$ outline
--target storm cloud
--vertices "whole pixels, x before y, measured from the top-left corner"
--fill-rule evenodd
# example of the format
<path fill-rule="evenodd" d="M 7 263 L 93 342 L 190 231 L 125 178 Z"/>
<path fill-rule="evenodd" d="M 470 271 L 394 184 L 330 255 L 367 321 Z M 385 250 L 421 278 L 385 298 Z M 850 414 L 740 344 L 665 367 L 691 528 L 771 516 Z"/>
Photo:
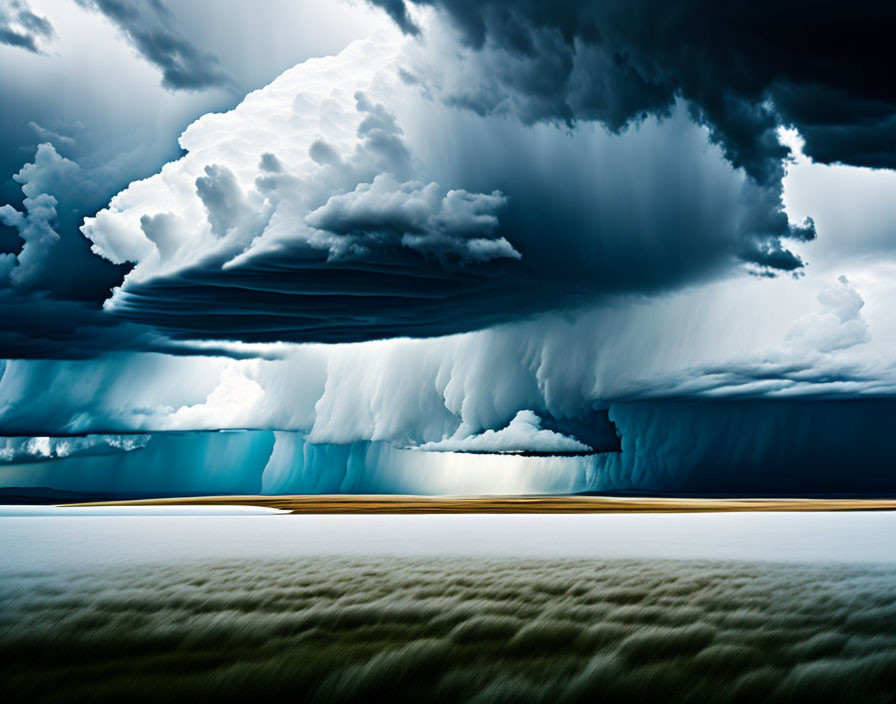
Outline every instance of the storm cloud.
<path fill-rule="evenodd" d="M 4 0 L 0 5 L 0 43 L 15 47 L 19 47 L 34 53 L 40 53 L 42 49 L 42 43 L 52 39 L 56 35 L 53 26 L 46 18 L 33 12 L 27 2 L 23 0 Z"/>
<path fill-rule="evenodd" d="M 818 162 L 890 168 L 896 166 L 896 92 L 887 77 L 892 57 L 888 29 L 896 19 L 896 8 L 882 0 L 865 0 L 847 5 L 836 4 L 755 2 L 714 6 L 695 0 L 672 4 L 652 0 L 595 2 L 560 1 L 551 4 L 497 0 L 411 0 L 407 3 L 371 1 L 385 8 L 406 33 L 420 32 L 407 13 L 406 5 L 435 6 L 457 29 L 464 44 L 474 50 L 473 62 L 448 97 L 481 113 L 511 109 L 525 120 L 600 121 L 614 131 L 649 114 L 668 114 L 677 98 L 685 100 L 696 118 L 706 123 L 728 158 L 762 184 L 779 180 L 786 151 L 774 136 L 777 125 L 794 125 L 806 139 L 806 153 Z"/>
<path fill-rule="evenodd" d="M 23 195 L 21 210 L 10 204 L 0 205 L 0 221 L 15 232 L 19 241 L 12 252 L 0 253 L 0 309 L 4 322 L 0 335 L 0 345 L 6 358 L 82 358 L 120 349 L 158 349 L 171 347 L 157 331 L 131 323 L 122 323 L 102 314 L 101 303 L 128 268 L 112 264 L 92 254 L 89 243 L 77 229 L 85 211 L 101 201 L 103 186 L 97 182 L 96 174 L 83 169 L 75 162 L 62 156 L 51 143 L 41 143 L 32 159 L 13 176 Z"/>
<path fill-rule="evenodd" d="M 525 482 L 532 490 L 753 491 L 888 491 L 892 486 L 890 451 L 881 439 L 892 422 L 896 371 L 884 330 L 872 327 L 873 318 L 856 289 L 840 280 L 814 291 L 802 281 L 750 279 L 750 287 L 734 296 L 724 281 L 707 290 L 591 311 L 574 317 L 552 315 L 474 333 L 436 339 L 375 341 L 361 344 L 281 346 L 277 360 L 120 355 L 78 362 L 8 362 L 0 384 L 1 426 L 13 434 L 179 431 L 252 428 L 284 431 L 263 458 L 270 463 L 269 484 L 287 490 L 356 488 L 429 491 L 438 475 L 425 452 L 410 450 L 421 479 L 389 474 L 389 467 L 404 466 L 395 448 L 489 451 L 577 452 L 583 445 L 608 453 L 565 465 L 566 482 L 547 475 Z M 791 305 L 796 315 L 769 319 L 766 306 L 751 305 L 766 294 L 779 311 Z M 795 295 L 781 295 L 799 289 L 808 297 L 808 314 Z M 174 467 L 188 477 L 189 465 L 162 463 Z M 154 383 L 134 386 L 135 378 L 152 378 Z M 824 323 L 806 326 L 805 314 Z M 219 464 L 223 482 L 230 471 Z"/>
<path fill-rule="evenodd" d="M 135 495 L 352 493 L 441 495 L 452 494 L 551 494 L 624 492 L 654 495 L 706 494 L 720 496 L 797 496 L 890 494 L 893 486 L 891 448 L 880 440 L 896 420 L 890 399 L 756 399 L 716 400 L 703 398 L 612 403 L 578 434 L 560 419 L 536 420 L 531 412 L 522 412 L 505 428 L 466 436 L 463 429 L 442 441 L 409 448 L 390 440 L 326 442 L 320 432 L 312 443 L 305 431 L 167 432 L 114 436 L 149 441 L 139 450 L 113 456 L 106 451 L 104 436 L 96 436 L 95 451 L 53 455 L 52 447 L 75 447 L 85 438 L 17 438 L 7 442 L 10 455 L 1 472 L 6 485 Z M 562 428 L 568 435 L 543 428 L 550 425 Z"/>
<path fill-rule="evenodd" d="M 443 489 L 440 482 L 379 473 L 384 464 L 425 450 L 572 453 L 622 448 L 598 457 L 576 458 L 566 483 L 545 479 L 548 489 L 797 490 L 801 482 L 817 488 L 891 490 L 884 440 L 896 383 L 893 231 L 894 95 L 889 74 L 892 6 L 865 0 L 848 9 L 797 4 L 708 7 L 703 3 L 552 3 L 447 0 L 391 1 L 313 13 L 292 3 L 218 9 L 213 2 L 80 0 L 47 8 L 46 27 L 23 1 L 5 3 L 0 26 L 20 33 L 0 89 L 10 106 L 2 160 L 10 180 L 0 183 L 0 354 L 0 432 L 21 436 L 252 430 L 252 438 L 232 443 L 253 456 L 244 476 L 198 479 L 190 486 Z M 91 456 L 35 463 L 79 462 L 111 471 L 111 459 Z M 186 456 L 202 464 L 207 441 L 204 435 Z M 444 454 L 416 461 L 427 468 L 453 459 Z M 149 450 L 163 475 L 171 462 Z M 864 466 L 861 476 L 844 471 L 851 460 Z M 213 8 L 228 26 L 206 21 Z M 183 447 L 169 435 L 158 447 Z"/>
<path fill-rule="evenodd" d="M 480 328 L 553 308 L 579 305 L 622 293 L 657 293 L 745 268 L 764 274 L 798 271 L 804 264 L 784 243 L 814 238 L 813 223 L 789 224 L 778 195 L 736 170 L 680 104 L 664 120 L 650 119 L 612 135 L 584 124 L 571 131 L 545 124 L 532 127 L 494 115 L 480 115 L 427 98 L 418 85 L 403 80 L 403 66 L 415 59 L 416 45 L 386 33 L 375 40 L 355 43 L 338 56 L 299 65 L 225 115 L 209 115 L 192 125 L 180 139 L 188 154 L 151 179 L 134 183 L 81 228 L 97 253 L 113 262 L 136 264 L 104 306 L 110 315 L 152 326 L 177 339 L 344 342 L 399 336 L 432 336 Z M 441 135 L 438 141 L 418 130 L 425 123 Z"/>
<path fill-rule="evenodd" d="M 235 88 L 234 80 L 222 67 L 219 59 L 214 54 L 200 50 L 178 31 L 171 11 L 159 0 L 142 0 L 136 3 L 122 2 L 118 0 L 76 0 L 82 7 L 101 13 L 119 28 L 128 40 L 143 58 L 161 71 L 163 85 L 170 90 L 200 90 L 214 87 Z"/>

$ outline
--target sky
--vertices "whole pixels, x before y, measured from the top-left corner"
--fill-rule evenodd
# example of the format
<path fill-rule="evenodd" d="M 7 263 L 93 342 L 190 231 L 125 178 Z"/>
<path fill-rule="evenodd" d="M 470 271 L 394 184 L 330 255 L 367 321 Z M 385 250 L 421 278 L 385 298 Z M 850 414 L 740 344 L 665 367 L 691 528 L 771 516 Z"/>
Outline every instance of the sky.
<path fill-rule="evenodd" d="M 889 33 L 896 9 L 886 2 L 709 4 L 705 3 L 422 0 L 224 3 L 207 0 L 0 0 L 0 366 L 0 486 L 40 486 L 97 492 L 362 491 L 438 493 L 596 491 L 799 493 L 893 493 L 888 429 L 896 418 L 896 314 L 890 304 L 896 289 L 896 104 Z"/>

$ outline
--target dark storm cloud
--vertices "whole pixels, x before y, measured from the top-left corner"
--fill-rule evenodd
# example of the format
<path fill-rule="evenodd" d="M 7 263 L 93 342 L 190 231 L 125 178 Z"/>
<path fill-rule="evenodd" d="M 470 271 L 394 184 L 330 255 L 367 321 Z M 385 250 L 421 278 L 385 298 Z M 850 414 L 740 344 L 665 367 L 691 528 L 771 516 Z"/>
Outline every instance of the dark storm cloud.
<path fill-rule="evenodd" d="M 23 48 L 34 53 L 41 53 L 40 42 L 51 39 L 56 35 L 53 27 L 47 19 L 32 12 L 28 4 L 22 0 L 1 0 L 0 5 L 0 44 Z"/>
<path fill-rule="evenodd" d="M 385 10 L 387 13 L 406 34 L 419 34 L 419 29 L 410 17 L 404 0 L 377 0 L 376 4 Z"/>
<path fill-rule="evenodd" d="M 615 2 L 592 10 L 578 5 L 499 7 L 486 5 L 444 6 L 466 43 L 460 62 L 449 58 L 457 42 L 404 45 L 397 66 L 418 73 L 416 83 L 384 89 L 395 70 L 394 55 L 357 64 L 360 72 L 382 64 L 383 84 L 357 81 L 353 108 L 337 93 L 318 93 L 314 80 L 352 53 L 292 70 L 305 77 L 293 84 L 288 74 L 221 119 L 227 129 L 197 126 L 187 133 L 203 148 L 170 167 L 194 184 L 207 221 L 196 221 L 179 193 L 155 179 L 151 196 L 122 216 L 110 207 L 82 230 L 112 262 L 134 261 L 140 271 L 118 288 L 107 310 L 126 319 L 157 326 L 176 337 L 262 341 L 352 341 L 404 335 L 427 336 L 471 330 L 550 309 L 571 307 L 620 294 L 652 294 L 717 277 L 739 266 L 760 275 L 800 274 L 805 263 L 791 246 L 815 238 L 813 221 L 791 224 L 783 208 L 781 184 L 788 149 L 776 137 L 782 118 L 773 99 L 769 67 L 755 69 L 763 80 L 736 73 L 753 37 L 746 28 L 729 43 L 736 55 L 713 59 L 715 25 L 733 32 L 738 22 L 716 9 L 687 31 L 685 49 L 662 33 L 655 43 L 638 32 L 656 32 Z M 210 227 L 216 241 L 184 248 L 198 254 L 181 266 L 175 259 L 174 244 Z M 673 30 L 687 22 L 688 6 L 676 13 L 666 9 L 642 13 Z M 329 133 L 342 123 L 351 125 L 352 146 Z M 392 13 L 407 31 L 411 19 L 391 5 Z M 441 84 L 432 70 L 461 76 Z M 611 136 L 587 123 L 594 120 L 617 132 Z M 709 125 L 714 145 L 695 121 Z M 271 101 L 248 121 L 242 116 Z"/>
<path fill-rule="evenodd" d="M 696 118 L 706 123 L 731 160 L 759 182 L 768 184 L 781 179 L 781 160 L 788 152 L 775 138 L 778 124 L 794 124 L 806 140 L 806 153 L 817 161 L 890 168 L 896 167 L 896 88 L 889 74 L 894 60 L 891 29 L 896 21 L 896 5 L 885 0 L 863 0 L 853 3 L 776 2 L 726 3 L 609 0 L 605 2 L 514 0 L 411 0 L 417 4 L 436 6 L 450 18 L 466 44 L 478 50 L 480 63 L 490 69 L 485 78 L 453 98 L 483 113 L 506 108 L 508 91 L 515 110 L 524 120 L 598 120 L 614 130 L 646 114 L 667 114 L 677 95 L 688 101 Z M 416 31 L 400 2 L 371 0 L 384 7 L 405 31 Z"/>
<path fill-rule="evenodd" d="M 404 336 L 427 337 L 494 324 L 519 311 L 519 296 L 527 296 L 526 281 L 515 275 L 502 285 L 502 273 L 509 274 L 507 260 L 496 260 L 470 268 L 447 262 L 445 267 L 428 262 L 422 253 L 402 247 L 359 259 L 328 260 L 328 251 L 296 243 L 237 267 L 221 269 L 221 262 L 211 262 L 129 288 L 110 313 L 118 318 L 150 325 L 177 339 L 240 340 L 250 342 L 293 341 L 345 342 Z"/>
<path fill-rule="evenodd" d="M 130 696 L 135 684 L 177 699 L 224 686 L 237 698 L 259 690 L 274 698 L 302 697 L 312 702 L 358 702 L 390 698 L 402 701 L 563 703 L 652 701 L 713 702 L 888 701 L 896 660 L 893 566 L 651 561 L 333 557 L 298 557 L 291 560 L 218 560 L 70 571 L 5 570 L 0 578 L 5 599 L 0 622 L 0 649 L 5 687 L 21 700 L 40 701 L 116 700 Z"/>
<path fill-rule="evenodd" d="M 621 453 L 599 457 L 601 479 L 596 482 L 598 490 L 607 488 L 653 492 L 761 495 L 851 494 L 891 494 L 894 488 L 890 447 L 880 440 L 896 420 L 896 407 L 891 398 L 842 399 L 818 397 L 811 399 L 750 399 L 728 400 L 680 399 L 610 404 L 609 417 L 621 435 Z M 845 378 L 835 374 L 823 377 L 794 365 L 788 372 L 812 384 L 830 383 Z M 755 381 L 757 372 L 727 367 L 716 382 L 716 389 L 743 372 Z M 789 373 L 780 369 L 768 375 L 771 380 Z"/>
<path fill-rule="evenodd" d="M 0 113 L 2 128 L 0 159 L 0 300 L 4 322 L 0 335 L 0 353 L 5 357 L 86 357 L 117 349 L 159 349 L 159 335 L 131 325 L 122 326 L 101 313 L 101 303 L 130 267 L 111 264 L 90 252 L 90 242 L 78 231 L 84 216 L 93 213 L 127 182 L 154 170 L 178 154 L 176 138 L 186 118 L 178 115 L 173 126 L 171 116 L 151 107 L 144 117 L 107 103 L 91 85 L 125 84 L 128 90 L 138 90 L 127 67 L 106 76 L 89 78 L 93 64 L 69 71 L 78 54 L 43 57 L 24 66 L 29 73 L 24 77 L 10 68 L 2 92 L 7 99 Z M 188 73 L 217 84 L 229 80 L 214 61 L 179 39 L 170 14 L 160 3 L 85 2 L 81 4 L 109 15 L 135 45 L 158 39 L 157 57 L 168 84 L 190 84 Z M 52 26 L 30 12 L 24 2 L 0 2 L 0 24 L 4 29 L 29 27 L 37 40 L 53 37 Z M 131 93 L 131 103 L 158 102 L 151 96 Z M 59 104 L 60 91 L 81 97 Z M 165 228 L 157 221 L 156 235 L 163 241 Z M 183 96 L 178 104 L 188 104 L 200 98 Z M 196 112 L 204 112 L 211 107 L 206 101 Z"/>
<path fill-rule="evenodd" d="M 135 326 L 121 326 L 101 314 L 101 302 L 128 268 L 113 265 L 93 255 L 88 242 L 78 231 L 84 209 L 89 207 L 96 197 L 90 177 L 74 162 L 63 157 L 49 144 L 41 144 L 32 162 L 25 165 L 14 177 L 24 195 L 22 211 L 8 204 L 0 206 L 0 221 L 17 232 L 20 242 L 13 251 L 0 255 L 0 314 L 4 322 L 0 335 L 0 348 L 6 358 L 35 357 L 92 356 L 107 349 L 128 348 L 148 342 L 153 335 L 145 330 L 137 335 Z"/>
<path fill-rule="evenodd" d="M 389 96 L 354 94 L 359 120 L 356 153 L 339 152 L 321 135 L 305 152 L 321 170 L 321 190 L 303 212 L 289 212 L 301 174 L 277 144 L 253 144 L 256 181 L 241 181 L 242 164 L 230 164 L 226 150 L 189 177 L 214 236 L 233 248 L 127 282 L 109 307 L 116 317 L 155 327 L 172 337 L 269 341 L 350 341 L 402 335 L 425 336 L 464 331 L 622 293 L 654 293 L 705 280 L 746 261 L 757 274 L 798 273 L 805 263 L 787 244 L 814 238 L 814 224 L 792 225 L 782 209 L 780 181 L 787 149 L 777 142 L 776 127 L 798 114 L 801 130 L 824 102 L 820 86 L 843 98 L 816 126 L 826 134 L 862 120 L 873 124 L 886 101 L 869 81 L 862 90 L 847 85 L 847 74 L 824 60 L 827 49 L 770 29 L 770 56 L 760 55 L 756 35 L 765 31 L 762 10 L 610 4 L 593 7 L 563 3 L 558 5 L 440 2 L 474 57 L 459 69 L 472 78 L 441 96 L 486 118 L 473 126 L 433 125 L 430 133 L 457 140 L 452 168 L 429 156 L 423 175 L 394 113 L 378 101 Z M 222 85 L 228 80 L 213 57 L 202 55 L 177 32 L 170 13 L 158 1 L 132 5 L 110 0 L 78 0 L 113 20 L 146 58 L 161 68 L 170 89 Z M 597 121 L 620 133 L 646 116 L 665 117 L 655 142 L 604 156 L 600 171 L 583 154 L 543 155 L 556 146 L 526 154 L 522 140 L 501 142 L 502 133 L 516 128 L 491 115 L 508 111 L 525 123 Z M 145 249 L 172 260 L 186 233 L 202 224 L 184 221 L 178 205 L 164 203 L 135 217 Z M 719 158 L 699 160 L 707 141 L 677 127 L 690 118 L 708 125 L 727 158 L 752 177 L 742 189 Z M 27 242 L 26 225 L 55 227 L 48 200 L 34 215 L 24 206 L 9 216 Z M 282 230 L 299 234 L 233 260 L 273 220 Z M 386 9 L 407 32 L 416 31 L 403 3 L 391 2 Z M 125 268 L 107 269 L 102 290 L 119 282 Z M 822 31 L 837 18 L 827 9 L 815 15 Z M 864 67 L 870 49 L 845 59 L 853 68 Z M 83 277 L 95 292 L 82 297 L 96 301 L 99 277 Z M 108 248 L 112 261 L 138 261 L 142 253 L 130 259 Z M 65 267 L 47 266 L 47 277 L 56 281 Z M 11 273 L 16 264 L 8 255 L 0 264 Z M 473 114 L 452 109 L 450 120 Z M 621 140 L 644 138 L 634 129 Z M 419 85 L 430 88 L 422 67 Z M 640 133 L 656 128 L 644 119 Z M 659 145 L 680 138 L 680 147 Z M 780 22 L 796 16 L 787 8 Z M 60 243 L 40 251 L 62 251 Z"/>
<path fill-rule="evenodd" d="M 0 333 L 0 348 L 4 358 L 71 359 L 89 358 L 116 350 L 166 349 L 170 347 L 151 329 L 138 325 L 121 323 L 102 313 L 100 304 L 62 299 L 39 293 L 29 294 L 8 290 L 0 292 L 0 317 L 4 321 Z"/>
<path fill-rule="evenodd" d="M 779 125 L 794 125 L 805 139 L 805 152 L 817 161 L 890 168 L 896 166 L 896 90 L 886 74 L 894 59 L 888 29 L 896 20 L 894 5 L 873 0 L 849 6 L 803 2 L 713 5 L 693 0 L 684 3 L 640 2 L 558 3 L 450 0 L 420 0 L 419 5 L 435 5 L 453 24 L 472 53 L 466 64 L 437 70 L 462 76 L 442 91 L 442 99 L 482 114 L 511 112 L 524 121 L 599 122 L 615 132 L 647 115 L 667 116 L 677 100 L 685 100 L 694 119 L 706 125 L 733 165 L 744 169 L 764 191 L 764 205 L 758 203 L 755 212 L 767 214 L 761 232 L 773 238 L 747 241 L 738 254 L 762 275 L 801 270 L 805 263 L 780 243 L 780 238 L 808 239 L 814 236 L 814 227 L 792 227 L 782 212 L 781 183 L 789 150 L 776 138 Z M 417 30 L 393 2 L 386 10 L 405 31 Z M 416 80 L 437 84 L 423 68 Z"/>
<path fill-rule="evenodd" d="M 893 3 L 870 1 L 847 7 L 800 2 L 781 7 L 773 2 L 713 5 L 692 0 L 684 3 L 641 2 L 562 2 L 558 3 L 450 0 L 421 0 L 416 4 L 436 6 L 453 24 L 472 53 L 456 66 L 444 60 L 435 79 L 424 66 L 414 80 L 437 88 L 444 100 L 482 114 L 512 113 L 525 122 L 558 121 L 570 124 L 596 120 L 615 132 L 649 115 L 668 116 L 677 100 L 684 100 L 693 118 L 705 125 L 733 165 L 744 169 L 762 190 L 754 212 L 766 220 L 755 230 L 767 236 L 746 241 L 737 254 L 764 275 L 802 270 L 804 262 L 780 243 L 781 238 L 812 239 L 815 228 L 790 226 L 782 210 L 781 181 L 789 149 L 778 142 L 777 130 L 780 125 L 794 125 L 806 140 L 805 152 L 817 161 L 877 167 L 896 167 L 896 92 L 885 74 L 894 59 L 887 29 L 896 19 Z M 419 31 L 395 2 L 385 9 L 406 32 Z"/>
<path fill-rule="evenodd" d="M 102 202 L 102 187 L 93 181 L 93 174 L 85 171 L 76 163 L 63 157 L 49 144 L 40 144 L 32 161 L 24 166 L 14 177 L 24 196 L 20 210 L 10 204 L 0 205 L 0 221 L 18 233 L 18 243 L 12 242 L 12 251 L 0 253 L 0 348 L 4 358 L 28 358 L 79 359 L 117 350 L 154 350 L 182 354 L 182 348 L 163 339 L 157 331 L 148 327 L 120 321 L 102 312 L 102 302 L 127 271 L 129 266 L 115 265 L 91 253 L 89 241 L 78 230 L 85 213 L 96 211 Z M 145 230 L 161 249 L 171 246 L 171 226 L 163 213 L 142 223 Z"/>
<path fill-rule="evenodd" d="M 407 335 L 422 337 L 472 330 L 554 308 L 577 305 L 621 293 L 654 293 L 709 278 L 745 262 L 761 273 L 797 271 L 804 263 L 786 247 L 785 238 L 804 240 L 814 236 L 813 224 L 791 225 L 779 206 L 779 194 L 734 172 L 680 108 L 659 125 L 655 120 L 616 138 L 583 130 L 570 135 L 549 127 L 534 133 L 524 125 L 435 106 L 433 117 L 420 117 L 445 138 L 445 150 L 420 157 L 421 147 L 405 136 L 394 114 L 362 92 L 354 95 L 357 120 L 355 151 L 342 154 L 323 138 L 313 139 L 305 152 L 313 161 L 310 180 L 288 157 L 290 131 L 258 143 L 258 155 L 242 166 L 229 149 L 207 149 L 209 162 L 189 175 L 208 224 L 191 220 L 177 194 L 169 201 L 162 188 L 158 202 L 139 205 L 141 233 L 126 238 L 111 226 L 118 214 L 106 209 L 83 230 L 112 261 L 139 261 L 145 257 L 145 236 L 167 260 L 192 231 L 210 226 L 215 239 L 205 257 L 190 266 L 168 266 L 162 275 L 134 277 L 117 290 L 108 312 L 124 319 L 155 326 L 178 339 L 319 342 L 357 341 Z M 270 223 L 292 234 L 267 247 L 244 250 Z M 172 168 L 192 168 L 186 160 Z"/>
<path fill-rule="evenodd" d="M 135 3 L 118 0 L 76 0 L 84 7 L 101 13 L 117 26 L 143 58 L 160 70 L 163 76 L 163 85 L 170 90 L 201 90 L 213 87 L 234 88 L 234 80 L 222 67 L 218 58 L 213 54 L 201 51 L 177 30 L 172 13 L 160 0 L 144 0 Z"/>
<path fill-rule="evenodd" d="M 161 334 L 158 327 L 118 319 L 104 312 L 99 301 L 71 300 L 42 292 L 27 293 L 11 290 L 0 290 L 0 318 L 3 322 L 0 332 L 0 348 L 4 359 L 82 360 L 94 358 L 119 351 L 142 352 L 157 352 L 175 355 L 203 354 L 233 357 L 255 356 L 215 346 L 191 348 L 170 340 Z"/>
<path fill-rule="evenodd" d="M 21 292 L 40 292 L 77 301 L 99 301 L 122 276 L 126 268 L 115 266 L 91 254 L 89 244 L 78 231 L 83 215 L 99 206 L 102 197 L 90 174 L 82 170 L 78 164 L 61 156 L 50 143 L 40 144 L 32 161 L 24 165 L 12 178 L 20 187 L 24 197 L 22 210 L 8 204 L 0 206 L 0 222 L 16 230 L 22 243 L 15 254 L 16 258 L 7 281 L 0 281 L 0 285 L 11 286 Z"/>

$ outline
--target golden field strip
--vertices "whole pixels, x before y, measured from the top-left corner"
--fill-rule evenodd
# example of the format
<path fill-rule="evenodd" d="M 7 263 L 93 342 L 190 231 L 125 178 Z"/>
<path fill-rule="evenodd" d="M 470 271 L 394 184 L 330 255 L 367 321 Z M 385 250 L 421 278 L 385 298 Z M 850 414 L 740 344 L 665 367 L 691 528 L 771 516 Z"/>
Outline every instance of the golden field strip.
<path fill-rule="evenodd" d="M 441 496 L 387 495 L 226 495 L 221 496 L 185 497 L 71 504 L 67 506 L 149 506 L 194 505 L 259 506 L 289 511 L 296 514 L 415 514 L 438 513 L 644 513 L 756 511 L 821 511 L 896 510 L 896 499 L 818 498 L 708 498 L 577 496 Z"/>

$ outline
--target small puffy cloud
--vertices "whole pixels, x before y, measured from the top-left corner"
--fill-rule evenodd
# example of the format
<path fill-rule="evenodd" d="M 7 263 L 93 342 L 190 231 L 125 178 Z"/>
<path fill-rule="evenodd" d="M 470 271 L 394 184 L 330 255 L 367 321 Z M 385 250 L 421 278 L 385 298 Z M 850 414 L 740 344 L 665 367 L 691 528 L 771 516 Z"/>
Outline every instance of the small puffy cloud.
<path fill-rule="evenodd" d="M 846 276 L 841 275 L 835 284 L 825 288 L 818 294 L 817 299 L 822 306 L 822 310 L 806 314 L 797 320 L 787 335 L 786 340 L 792 347 L 813 349 L 825 353 L 846 349 L 871 340 L 868 325 L 861 313 L 864 303 L 862 297 L 850 284 Z"/>
<path fill-rule="evenodd" d="M 222 370 L 219 383 L 202 403 L 181 406 L 165 419 L 166 426 L 173 428 L 187 427 L 212 429 L 242 427 L 251 427 L 256 416 L 258 407 L 264 399 L 265 392 L 261 385 L 248 374 L 246 368 L 235 363 L 230 363 Z"/>
<path fill-rule="evenodd" d="M 38 436 L 34 437 L 10 437 L 0 438 L 0 464 L 17 464 L 31 462 L 40 462 L 52 459 L 61 459 L 69 457 L 91 456 L 113 454 L 120 452 L 128 452 L 144 448 L 150 440 L 150 435 L 91 435 L 67 437 Z"/>
<path fill-rule="evenodd" d="M 21 249 L 0 266 L 8 274 L 0 279 L 23 291 L 46 291 L 83 301 L 87 291 L 108 289 L 116 274 L 107 263 L 89 254 L 89 244 L 76 229 L 81 220 L 80 211 L 94 186 L 90 173 L 86 172 L 75 162 L 60 155 L 52 144 L 42 143 L 38 147 L 32 161 L 24 165 L 12 178 L 20 185 L 23 196 L 21 210 L 9 204 L 0 206 L 0 222 L 16 230 L 22 241 Z"/>
<path fill-rule="evenodd" d="M 350 193 L 332 197 L 322 206 L 310 212 L 304 221 L 320 232 L 327 242 L 331 257 L 339 258 L 363 255 L 378 247 L 401 245 L 439 259 L 454 257 L 462 261 L 480 262 L 503 257 L 519 259 L 520 255 L 504 237 L 495 237 L 499 222 L 496 213 L 507 202 L 499 190 L 488 194 L 452 190 L 443 196 L 439 184 L 434 182 L 424 185 L 418 182 L 398 183 L 391 175 L 380 174 L 371 183 L 360 184 Z"/>
<path fill-rule="evenodd" d="M 45 17 L 35 14 L 25 0 L 1 0 L 0 5 L 0 44 L 23 48 L 34 53 L 42 53 L 41 44 L 55 37 L 55 32 L 52 25 Z"/>
<path fill-rule="evenodd" d="M 262 153 L 259 166 L 262 171 L 273 173 L 279 173 L 283 171 L 282 165 L 275 155 L 271 153 Z"/>
<path fill-rule="evenodd" d="M 74 147 L 76 144 L 76 140 L 69 136 L 65 135 L 44 127 L 32 120 L 27 124 L 42 143 L 48 143 L 68 147 Z"/>
<path fill-rule="evenodd" d="M 155 245 L 161 257 L 166 258 L 173 256 L 179 246 L 179 233 L 180 227 L 178 219 L 173 213 L 161 213 L 154 215 L 143 215 L 140 220 L 141 229 L 147 239 Z"/>
<path fill-rule="evenodd" d="M 32 162 L 25 165 L 13 178 L 19 184 L 25 197 L 23 201 L 24 211 L 19 211 L 9 204 L 0 206 L 0 222 L 17 230 L 23 244 L 9 273 L 9 279 L 13 285 L 24 287 L 40 287 L 48 277 L 52 279 L 52 272 L 46 270 L 45 265 L 51 250 L 61 238 L 57 230 L 57 207 L 59 203 L 54 193 L 59 189 L 70 192 L 73 184 L 83 178 L 78 164 L 59 155 L 51 144 L 45 143 L 39 146 Z"/>
<path fill-rule="evenodd" d="M 46 142 L 38 145 L 33 161 L 25 164 L 18 173 L 13 176 L 13 180 L 20 184 L 25 196 L 33 198 L 43 193 L 51 193 L 56 194 L 61 191 L 67 193 L 80 194 L 82 187 L 77 184 L 87 177 L 82 171 L 77 163 L 60 155 L 51 143 Z"/>
<path fill-rule="evenodd" d="M 53 227 L 56 216 L 56 198 L 42 192 L 34 197 L 26 197 L 23 202 L 25 211 L 19 212 L 9 205 L 0 206 L 0 222 L 16 229 L 24 243 L 17 257 L 16 265 L 9 274 L 11 282 L 18 286 L 28 286 L 42 273 L 41 269 L 48 250 L 59 240 L 59 235 Z"/>
<path fill-rule="evenodd" d="M 209 223 L 213 234 L 220 237 L 238 224 L 247 208 L 245 197 L 233 172 L 223 166 L 215 164 L 205 167 L 205 174 L 196 178 L 196 192 L 206 209 Z"/>
<path fill-rule="evenodd" d="M 520 410 L 507 426 L 499 430 L 487 430 L 479 434 L 467 435 L 462 434 L 434 442 L 424 443 L 416 448 L 422 451 L 502 453 L 509 452 L 527 452 L 543 454 L 578 452 L 591 452 L 592 448 L 575 439 L 541 427 L 542 421 L 532 410 Z"/>

